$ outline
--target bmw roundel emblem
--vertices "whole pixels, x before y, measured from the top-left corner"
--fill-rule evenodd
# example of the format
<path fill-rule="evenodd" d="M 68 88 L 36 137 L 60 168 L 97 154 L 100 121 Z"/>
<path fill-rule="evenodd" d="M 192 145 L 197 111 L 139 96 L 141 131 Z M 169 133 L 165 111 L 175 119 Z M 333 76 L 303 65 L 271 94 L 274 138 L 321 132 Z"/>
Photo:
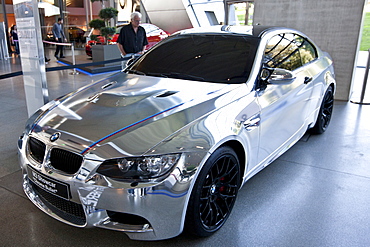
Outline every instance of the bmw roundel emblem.
<path fill-rule="evenodd" d="M 50 141 L 53 142 L 59 139 L 59 138 L 61 134 L 58 132 L 54 133 L 51 137 L 50 135 Z"/>

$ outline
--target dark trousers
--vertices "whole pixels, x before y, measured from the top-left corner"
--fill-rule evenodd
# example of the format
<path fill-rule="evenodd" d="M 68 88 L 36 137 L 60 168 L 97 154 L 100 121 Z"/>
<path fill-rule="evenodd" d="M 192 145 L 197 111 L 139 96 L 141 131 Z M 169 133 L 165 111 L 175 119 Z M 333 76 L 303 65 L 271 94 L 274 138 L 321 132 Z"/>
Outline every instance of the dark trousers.
<path fill-rule="evenodd" d="M 19 49 L 19 45 L 18 41 L 14 41 L 14 45 L 15 53 L 19 55 L 20 53 Z"/>
<path fill-rule="evenodd" d="M 63 56 L 63 48 L 65 48 L 61 45 L 57 45 L 56 47 L 55 56 L 58 56 L 59 52 L 61 57 Z M 61 43 L 63 42 L 62 38 L 58 38 L 58 41 L 55 42 Z"/>

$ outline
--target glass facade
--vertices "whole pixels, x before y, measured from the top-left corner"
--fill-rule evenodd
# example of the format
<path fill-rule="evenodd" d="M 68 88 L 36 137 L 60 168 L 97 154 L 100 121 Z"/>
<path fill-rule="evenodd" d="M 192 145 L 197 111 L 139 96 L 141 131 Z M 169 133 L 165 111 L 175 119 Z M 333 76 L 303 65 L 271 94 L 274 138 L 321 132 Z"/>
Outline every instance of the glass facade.
<path fill-rule="evenodd" d="M 99 18 L 98 14 L 101 9 L 107 7 L 113 7 L 119 11 L 116 20 L 112 22 L 112 26 L 126 24 L 130 21 L 130 14 L 134 11 L 139 11 L 143 14 L 142 21 L 143 23 L 147 22 L 156 24 L 168 31 L 175 31 L 191 27 L 190 19 L 187 15 L 186 8 L 180 9 L 181 17 L 178 23 L 170 23 L 162 14 L 157 14 L 167 7 L 167 1 L 152 0 L 148 1 L 134 0 L 38 0 L 38 8 L 40 16 L 40 22 L 42 30 L 42 39 L 48 41 L 55 41 L 52 32 L 52 27 L 59 17 L 64 18 L 64 23 L 65 33 L 69 42 L 75 42 L 77 47 L 84 46 L 87 37 L 90 33 L 89 21 Z M 253 13 L 253 0 L 246 1 L 244 0 L 224 0 L 224 2 L 217 0 L 202 0 L 202 3 L 206 3 L 209 7 L 203 9 L 204 4 L 198 4 L 192 5 L 197 11 L 195 14 L 199 25 L 216 25 L 221 23 L 227 18 L 228 22 L 225 23 L 232 25 L 247 25 L 252 23 Z M 10 27 L 16 24 L 13 7 L 13 0 L 0 0 L 0 22 L 4 22 L 6 29 L 10 31 Z M 151 8 L 150 10 L 153 16 L 153 20 L 148 18 L 146 6 Z M 167 11 L 167 18 L 171 18 L 172 11 Z M 199 22 L 203 15 L 206 19 L 206 22 Z M 100 31 L 94 30 L 93 34 L 98 35 Z M 141 4 L 142 2 L 147 5 L 142 8 Z M 223 17 L 225 12 L 228 17 Z M 221 13 L 222 18 L 217 16 Z M 183 0 L 176 0 L 180 3 Z M 159 1 L 163 4 L 159 6 Z M 184 26 L 184 22 L 189 24 Z"/>
<path fill-rule="evenodd" d="M 91 0 L 39 0 L 38 6 L 39 8 L 40 20 L 42 28 L 43 39 L 49 41 L 54 41 L 51 30 L 53 25 L 59 17 L 63 17 L 64 21 L 65 32 L 69 41 L 81 42 L 84 34 L 90 30 L 88 23 L 93 19 L 99 18 L 98 14 L 102 7 L 102 2 L 99 1 L 91 2 Z M 7 30 L 10 30 L 10 27 L 16 24 L 13 7 L 13 0 L 0 0 L 0 22 L 5 22 Z M 104 7 L 115 7 L 115 2 L 112 0 L 108 1 L 104 1 Z"/>

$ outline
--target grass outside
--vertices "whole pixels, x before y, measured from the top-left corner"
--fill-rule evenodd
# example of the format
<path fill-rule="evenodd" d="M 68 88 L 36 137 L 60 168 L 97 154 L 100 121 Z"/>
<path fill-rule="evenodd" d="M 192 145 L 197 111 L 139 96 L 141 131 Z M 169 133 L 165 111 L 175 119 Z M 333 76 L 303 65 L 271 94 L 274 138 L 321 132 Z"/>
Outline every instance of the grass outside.
<path fill-rule="evenodd" d="M 366 13 L 363 26 L 362 35 L 360 46 L 360 51 L 366 51 L 370 49 L 370 12 L 369 12 L 367 13 Z"/>

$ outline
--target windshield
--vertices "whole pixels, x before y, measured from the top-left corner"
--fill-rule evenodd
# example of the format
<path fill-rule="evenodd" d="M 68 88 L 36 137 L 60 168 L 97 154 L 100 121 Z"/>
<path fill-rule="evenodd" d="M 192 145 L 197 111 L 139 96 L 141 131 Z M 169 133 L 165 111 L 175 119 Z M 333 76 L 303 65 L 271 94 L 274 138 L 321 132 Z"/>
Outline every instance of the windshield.
<path fill-rule="evenodd" d="M 151 76 L 155 76 L 194 80 L 221 83 L 245 83 L 249 77 L 257 48 L 260 39 L 243 35 L 227 34 L 229 35 L 215 34 L 187 34 L 172 36 L 160 43 L 141 57 L 138 61 L 128 68 L 127 72 Z"/>

